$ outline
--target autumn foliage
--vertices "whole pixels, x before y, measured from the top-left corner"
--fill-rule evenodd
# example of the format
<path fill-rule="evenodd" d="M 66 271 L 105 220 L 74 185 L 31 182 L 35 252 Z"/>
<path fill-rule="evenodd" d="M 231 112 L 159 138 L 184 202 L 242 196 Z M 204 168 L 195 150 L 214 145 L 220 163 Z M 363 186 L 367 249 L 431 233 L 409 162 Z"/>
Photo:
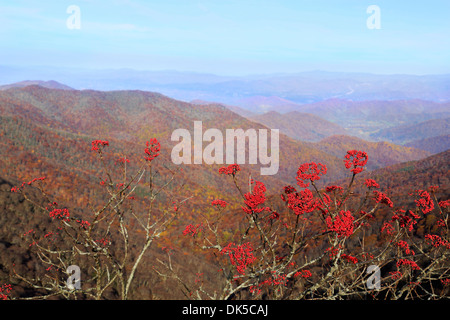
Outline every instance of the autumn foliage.
<path fill-rule="evenodd" d="M 188 224 L 181 218 L 186 199 L 174 201 L 167 189 L 177 173 L 156 187 L 154 182 L 161 146 L 157 139 L 151 139 L 143 150 L 141 160 L 145 160 L 136 172 L 129 172 L 126 165 L 135 160 L 123 156 L 116 161 L 116 173 L 110 172 L 104 162 L 110 142 L 94 139 L 90 152 L 96 152 L 101 166 L 99 188 L 106 193 L 103 205 L 89 209 L 91 213 L 80 216 L 54 201 L 47 190 L 52 185 L 44 176 L 11 188 L 11 192 L 21 194 L 49 218 L 54 228 L 38 235 L 33 229 L 24 231 L 24 238 L 40 263 L 45 267 L 41 275 L 29 279 L 11 267 L 11 277 L 34 290 L 27 298 L 133 299 L 134 282 L 143 273 L 151 273 L 188 299 L 435 299 L 449 297 L 450 278 L 449 199 L 437 199 L 438 185 L 428 189 L 411 190 L 409 207 L 398 207 L 375 179 L 367 178 L 361 181 L 362 192 L 355 193 L 355 185 L 370 158 L 365 151 L 349 150 L 343 160 L 343 166 L 350 171 L 348 185 L 330 185 L 320 189 L 316 183 L 328 173 L 326 164 L 311 162 L 299 165 L 296 177 L 297 186 L 286 185 L 277 195 L 269 195 L 265 184 L 249 175 L 246 185 L 238 177 L 245 174 L 240 165 L 232 164 L 219 169 L 224 188 L 236 189 L 234 203 L 220 199 L 211 200 L 210 207 Z M 68 265 L 79 265 L 83 273 L 81 289 L 76 290 L 66 287 Z M 145 207 L 135 205 L 137 186 L 145 180 L 147 189 Z M 416 232 L 419 225 L 431 214 L 436 218 L 430 232 L 421 236 Z M 14 298 L 14 287 L 5 283 L 0 288 L 0 299 Z M 379 286 L 371 286 L 372 266 L 380 270 Z M 182 269 L 185 257 L 195 257 L 190 270 Z M 36 187 L 40 192 L 40 198 L 32 198 L 27 191 Z M 152 244 L 160 247 L 161 254 L 155 257 L 149 249 Z M 143 265 L 152 267 L 141 271 Z"/>

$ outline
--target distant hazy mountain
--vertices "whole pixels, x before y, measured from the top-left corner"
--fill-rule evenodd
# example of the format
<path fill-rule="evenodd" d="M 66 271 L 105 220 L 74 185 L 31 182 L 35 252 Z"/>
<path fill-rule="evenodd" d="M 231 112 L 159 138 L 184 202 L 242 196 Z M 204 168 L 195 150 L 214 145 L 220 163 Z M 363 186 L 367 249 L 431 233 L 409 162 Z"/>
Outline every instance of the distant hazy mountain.
<path fill-rule="evenodd" d="M 248 110 L 254 113 L 261 113 L 269 111 L 275 111 L 280 113 L 284 113 L 292 111 L 298 109 L 300 106 L 300 104 L 275 96 L 261 96 L 256 96 L 246 97 L 235 101 L 235 104 L 239 106 L 244 109 Z"/>
<path fill-rule="evenodd" d="M 219 105 L 223 106 L 237 114 L 241 116 L 246 118 L 250 118 L 256 115 L 254 112 L 245 109 L 237 106 L 226 105 L 214 102 L 211 102 L 198 99 L 197 99 L 190 101 L 191 104 L 200 105 Z"/>
<path fill-rule="evenodd" d="M 450 134 L 446 134 L 448 135 L 437 136 L 429 138 L 421 139 L 412 141 L 405 144 L 405 146 L 412 147 L 423 150 L 425 150 L 434 154 L 442 152 L 447 150 L 450 149 Z"/>
<path fill-rule="evenodd" d="M 270 128 L 275 129 L 280 129 L 280 132 L 297 140 L 306 141 L 318 141 L 328 136 L 347 133 L 345 129 L 338 125 L 323 119 L 315 115 L 306 113 L 302 113 L 295 111 L 283 114 L 273 111 L 271 111 L 264 114 L 251 117 L 250 119 L 265 125 Z"/>
<path fill-rule="evenodd" d="M 272 100 L 282 100 L 292 103 L 300 104 L 317 102 L 333 98 L 357 101 L 372 100 L 387 100 L 420 99 L 434 101 L 450 101 L 450 75 L 378 75 L 372 74 L 316 71 L 286 74 L 253 75 L 236 77 L 190 72 L 166 71 L 144 71 L 129 69 L 103 70 L 96 70 L 43 67 L 0 67 L 0 82 L 5 84 L 30 79 L 53 79 L 78 89 L 113 90 L 140 90 L 155 91 L 183 101 L 190 101 L 196 99 L 219 102 L 242 107 L 254 107 L 261 104 L 261 99 L 268 98 Z M 269 105 L 264 111 L 277 111 L 276 106 Z M 255 105 L 249 104 L 253 97 L 259 97 Z"/>
<path fill-rule="evenodd" d="M 383 139 L 402 144 L 418 140 L 440 136 L 444 136 L 444 138 L 450 134 L 450 116 L 449 118 L 439 119 L 435 119 L 422 122 L 416 124 L 396 126 L 396 127 L 384 129 L 375 134 L 378 139 Z"/>
<path fill-rule="evenodd" d="M 381 141 L 386 140 L 398 143 L 404 143 L 427 138 L 432 136 L 417 134 L 405 140 L 398 134 L 403 128 L 393 134 L 388 133 L 396 127 L 413 125 L 425 121 L 450 117 L 450 75 L 421 76 L 401 75 L 381 75 L 350 73 L 316 72 L 308 72 L 293 74 L 259 75 L 240 77 L 230 77 L 207 74 L 171 71 L 139 71 L 130 69 L 108 70 L 83 70 L 46 68 L 42 70 L 38 68 L 25 69 L 25 68 L 0 67 L 0 84 L 2 79 L 22 77 L 26 74 L 33 75 L 43 73 L 56 80 L 44 81 L 22 81 L 1 86 L 0 89 L 33 85 L 57 89 L 140 90 L 157 92 L 184 101 L 192 101 L 196 104 L 212 103 L 221 105 L 246 118 L 251 118 L 255 114 L 273 111 L 280 113 L 288 113 L 294 111 L 315 115 L 345 129 L 348 134 L 369 140 Z M 319 134 L 315 134 L 313 129 L 309 131 L 310 137 L 305 133 L 298 134 L 301 127 L 291 131 L 292 124 L 288 123 L 284 125 L 290 136 L 311 141 L 316 141 L 331 134 L 344 134 L 344 132 L 321 126 Z M 439 129 L 433 136 L 449 134 Z M 259 122 L 272 126 L 262 117 Z"/>
<path fill-rule="evenodd" d="M 340 99 L 330 99 L 316 103 L 303 105 L 297 109 L 298 111 L 315 114 L 327 120 L 338 124 L 345 128 L 353 135 L 373 140 L 386 140 L 398 142 L 405 142 L 400 140 L 390 140 L 394 135 L 388 136 L 389 128 L 405 125 L 411 125 L 431 119 L 439 119 L 450 117 L 450 102 L 440 103 L 416 99 L 412 100 L 399 100 L 387 101 L 381 100 L 373 101 L 352 101 Z M 379 130 L 387 129 L 386 134 Z M 439 135 L 444 134 L 441 132 L 435 135 Z M 427 130 L 432 130 L 431 127 Z"/>
<path fill-rule="evenodd" d="M 68 90 L 72 90 L 74 89 L 68 86 L 52 80 L 48 81 L 34 80 L 24 80 L 26 81 L 22 81 L 6 85 L 0 86 L 0 90 L 4 90 L 12 88 L 22 88 L 27 86 L 36 85 L 46 88 L 53 89 Z"/>

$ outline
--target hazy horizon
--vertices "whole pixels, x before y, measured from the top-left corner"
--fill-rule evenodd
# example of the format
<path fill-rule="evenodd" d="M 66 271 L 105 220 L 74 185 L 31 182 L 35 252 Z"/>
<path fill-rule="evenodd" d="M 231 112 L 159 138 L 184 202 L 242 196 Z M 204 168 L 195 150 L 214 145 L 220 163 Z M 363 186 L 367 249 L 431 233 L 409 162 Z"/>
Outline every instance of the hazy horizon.
<path fill-rule="evenodd" d="M 423 3 L 413 3 L 405 1 L 347 1 L 343 4 L 332 1 L 234 1 L 154 1 L 131 0 L 99 1 L 42 1 L 38 3 L 28 0 L 12 2 L 0 1 L 0 37 L 0 60 L 4 66 L 50 66 L 54 68 L 109 69 L 133 69 L 139 71 L 165 71 L 169 70 L 226 76 L 266 75 L 315 71 L 384 74 L 425 75 L 450 74 L 450 24 L 446 15 L 450 10 L 450 2 L 434 0 Z M 379 9 L 379 29 L 368 27 L 374 13 L 368 9 L 373 5 Z"/>
<path fill-rule="evenodd" d="M 356 75 L 390 76 L 410 76 L 415 77 L 438 76 L 450 76 L 450 72 L 436 73 L 408 73 L 386 72 L 352 71 L 341 70 L 339 71 L 334 71 L 322 69 L 316 69 L 293 71 L 264 72 L 244 74 L 232 74 L 190 70 L 168 69 L 140 69 L 129 67 L 106 67 L 98 68 L 60 67 L 48 65 L 30 65 L 26 66 L 22 65 L 8 65 L 0 64 L 0 68 L 9 68 L 24 71 L 29 70 L 42 71 L 49 70 L 53 72 L 57 72 L 61 75 L 68 71 L 74 72 L 82 74 L 86 72 L 114 72 L 129 71 L 139 73 L 169 73 L 189 75 L 201 75 L 228 78 L 240 78 L 263 77 L 290 76 L 309 74 L 332 74 L 337 75 L 341 74 Z M 63 83 L 57 79 L 49 78 L 26 78 L 26 77 L 19 81 L 51 81 L 51 80 Z M 17 81 L 3 83 L 0 78 L 0 85 L 5 84 L 10 84 Z"/>

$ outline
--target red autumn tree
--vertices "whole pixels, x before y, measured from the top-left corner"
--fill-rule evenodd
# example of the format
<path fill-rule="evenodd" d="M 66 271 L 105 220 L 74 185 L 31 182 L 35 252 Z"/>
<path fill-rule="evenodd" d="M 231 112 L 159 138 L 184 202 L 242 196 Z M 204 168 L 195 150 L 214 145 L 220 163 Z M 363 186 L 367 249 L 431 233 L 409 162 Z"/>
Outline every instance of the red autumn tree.
<path fill-rule="evenodd" d="M 350 150 L 344 157 L 344 165 L 352 172 L 347 186 L 333 185 L 318 189 L 317 182 L 328 172 L 325 164 L 311 162 L 300 165 L 296 175 L 297 187 L 287 185 L 276 198 L 267 194 L 266 184 L 249 178 L 248 192 L 244 192 L 236 177 L 243 172 L 238 164 L 234 164 L 218 169 L 241 196 L 236 200 L 239 210 L 232 210 L 229 203 L 221 199 L 213 199 L 214 214 L 203 214 L 201 220 L 187 225 L 178 235 L 192 240 L 192 247 L 188 248 L 199 259 L 215 266 L 215 278 L 207 280 L 199 270 L 192 270 L 192 276 L 180 273 L 172 258 L 173 250 L 167 246 L 163 248 L 167 255 L 166 260 L 156 259 L 157 265 L 150 271 L 165 279 L 173 279 L 188 299 L 340 299 L 370 298 L 379 299 L 440 298 L 448 296 L 450 280 L 449 199 L 436 199 L 435 189 L 414 191 L 410 195 L 413 208 L 397 208 L 386 192 L 380 191 L 381 187 L 374 179 L 365 179 L 362 193 L 354 194 L 355 184 L 369 158 L 364 151 Z M 144 150 L 145 165 L 131 175 L 127 171 L 128 158 L 123 157 L 115 163 L 123 170 L 120 180 L 106 169 L 104 153 L 110 142 L 96 139 L 92 143 L 92 151 L 97 152 L 104 171 L 100 184 L 108 196 L 103 206 L 92 210 L 90 219 L 77 217 L 68 210 L 51 199 L 44 187 L 45 178 L 36 178 L 10 190 L 21 193 L 51 219 L 56 229 L 43 235 L 36 235 L 32 229 L 23 235 L 31 238 L 30 247 L 47 270 L 45 276 L 31 279 L 14 272 L 15 277 L 41 294 L 35 298 L 85 298 L 100 299 L 113 297 L 111 291 L 118 292 L 114 297 L 128 299 L 137 270 L 144 259 L 153 259 L 146 255 L 151 244 L 171 231 L 170 226 L 179 213 L 179 206 L 166 196 L 165 210 L 156 214 L 155 205 L 161 190 L 167 187 L 171 180 L 158 189 L 154 187 L 152 170 L 154 161 L 160 154 L 160 143 L 155 139 L 151 139 Z M 136 212 L 132 205 L 137 185 L 148 174 L 148 206 L 145 212 Z M 70 265 L 81 265 L 85 271 L 85 285 L 78 289 L 66 285 L 66 271 Z M 433 212 L 438 217 L 433 228 L 434 232 L 421 237 L 414 235 L 418 225 Z M 26 188 L 32 184 L 41 190 L 42 202 L 28 197 Z M 12 287 L 3 285 L 0 289 L 0 298 L 8 298 Z M 141 242 L 130 232 L 141 231 Z M 372 234 L 381 234 L 381 241 L 374 241 Z M 382 213 L 383 220 L 380 226 L 374 223 Z M 132 255 L 131 246 L 139 246 Z M 132 221 L 138 228 L 130 229 Z"/>
<path fill-rule="evenodd" d="M 440 234 L 428 235 L 421 239 L 414 236 L 414 229 L 420 219 L 433 210 L 435 202 L 427 191 L 419 190 L 412 194 L 417 196 L 415 210 L 395 209 L 393 201 L 383 192 L 379 191 L 380 185 L 373 179 L 365 179 L 366 194 L 355 200 L 352 191 L 357 177 L 364 169 L 369 157 L 364 151 L 349 150 L 344 159 L 345 168 L 351 169 L 351 181 L 346 188 L 334 185 L 319 190 L 315 184 L 327 171 L 326 165 L 310 162 L 299 166 L 296 179 L 300 189 L 286 185 L 280 199 L 286 204 L 282 214 L 268 204 L 265 185 L 261 182 L 250 180 L 248 193 L 243 193 L 237 182 L 236 175 L 241 169 L 237 164 L 219 169 L 219 173 L 229 174 L 242 199 L 242 212 L 227 212 L 236 216 L 240 223 L 230 243 L 222 221 L 224 208 L 214 217 L 206 217 L 201 223 L 202 228 L 190 233 L 196 247 L 216 260 L 219 278 L 208 292 L 204 282 L 191 284 L 177 274 L 170 262 L 161 262 L 160 275 L 176 279 L 187 297 L 201 299 L 337 299 L 366 298 L 375 299 L 442 298 L 448 295 L 448 280 L 450 276 L 449 252 L 448 203 L 442 200 L 437 213 L 441 218 L 437 229 Z M 370 245 L 365 232 L 382 210 L 391 212 L 387 219 L 377 232 L 383 234 L 383 241 Z M 372 270 L 381 270 L 377 286 L 373 285 Z M 229 260 L 223 258 L 224 251 L 229 254 Z"/>

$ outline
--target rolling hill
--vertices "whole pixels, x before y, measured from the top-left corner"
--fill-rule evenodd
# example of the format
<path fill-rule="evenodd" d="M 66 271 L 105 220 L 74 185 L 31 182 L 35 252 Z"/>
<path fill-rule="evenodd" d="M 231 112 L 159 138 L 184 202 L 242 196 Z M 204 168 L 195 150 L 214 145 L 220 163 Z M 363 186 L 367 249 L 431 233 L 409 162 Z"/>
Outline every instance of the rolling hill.
<path fill-rule="evenodd" d="M 234 104 L 246 110 L 259 114 L 272 111 L 283 113 L 289 112 L 298 108 L 300 104 L 294 102 L 286 99 L 275 96 L 268 96 L 256 95 L 258 96 L 245 97 L 238 100 L 234 102 Z"/>
<path fill-rule="evenodd" d="M 376 136 L 376 138 L 391 141 L 395 143 L 402 144 L 408 143 L 413 141 L 436 137 L 441 136 L 445 136 L 441 139 L 443 139 L 450 134 L 450 117 L 446 117 L 448 118 L 434 119 L 414 124 L 397 126 L 390 128 L 383 129 L 372 136 Z"/>
<path fill-rule="evenodd" d="M 355 137 L 340 135 L 334 135 L 312 144 L 313 147 L 332 155 L 337 156 L 343 154 L 348 150 L 354 149 L 359 150 L 363 150 L 367 152 L 369 156 L 369 160 L 367 166 L 368 170 L 372 170 L 384 167 L 403 162 L 422 159 L 427 157 L 432 154 L 426 151 L 414 148 L 402 146 L 383 141 L 381 142 L 371 142 Z"/>
<path fill-rule="evenodd" d="M 115 154 L 140 154 L 146 141 L 153 137 L 158 139 L 162 146 L 162 162 L 171 164 L 170 151 L 176 142 L 171 141 L 171 135 L 174 130 L 182 128 L 192 132 L 194 120 L 203 120 L 203 128 L 216 128 L 224 132 L 227 128 L 258 129 L 267 129 L 267 127 L 250 121 L 217 104 L 203 105 L 195 105 L 171 99 L 160 94 L 141 91 L 118 91 L 104 92 L 88 90 L 61 90 L 49 89 L 38 86 L 30 86 L 23 88 L 12 88 L 0 92 L 0 100 L 3 172 L 6 178 L 30 178 L 39 173 L 33 172 L 33 168 L 41 174 L 46 171 L 47 167 L 52 169 L 57 177 L 77 175 L 81 178 L 88 181 L 93 169 L 93 159 L 86 157 L 89 147 L 90 141 L 97 139 L 109 140 L 115 147 Z M 295 182 L 295 173 L 300 163 L 310 161 L 326 161 L 329 165 L 331 172 L 329 180 L 346 175 L 342 168 L 340 159 L 313 148 L 308 144 L 294 140 L 284 135 L 280 135 L 280 162 L 279 171 L 276 176 L 263 176 L 259 178 L 270 183 L 275 189 L 285 184 Z M 193 165 L 186 165 L 183 173 L 190 182 L 193 189 L 203 190 L 207 184 L 214 193 L 223 194 L 222 177 L 218 177 L 217 170 L 221 165 Z M 255 178 L 259 176 L 259 165 L 244 165 Z M 66 174 L 55 173 L 60 171 Z M 83 168 L 84 163 L 88 168 Z"/>
<path fill-rule="evenodd" d="M 421 139 L 412 141 L 405 144 L 405 146 L 410 147 L 412 147 L 430 152 L 433 154 L 442 152 L 447 150 L 450 149 L 450 134 L 446 134 L 448 135 L 437 136 L 429 138 Z"/>
<path fill-rule="evenodd" d="M 23 81 L 6 85 L 4 85 L 0 86 L 0 90 L 6 90 L 12 88 L 21 88 L 33 85 L 37 85 L 46 88 L 53 89 L 68 90 L 72 90 L 74 89 L 68 86 L 52 80 L 48 81 L 34 80 L 36 81 L 30 80 L 25 80 L 27 81 Z"/>
<path fill-rule="evenodd" d="M 114 140 L 123 153 L 132 148 L 134 153 L 152 137 L 158 138 L 162 143 L 164 160 L 170 162 L 170 150 L 177 143 L 170 140 L 173 130 L 183 128 L 193 132 L 193 122 L 200 119 L 203 123 L 203 128 L 216 128 L 224 132 L 227 128 L 258 129 L 268 129 L 268 127 L 239 116 L 220 104 L 192 104 L 172 99 L 158 93 L 135 90 L 131 91 L 56 90 L 33 85 L 22 88 L 12 88 L 0 91 L 0 105 L 3 138 L 2 142 L 9 148 L 22 147 L 21 153 L 34 151 L 33 158 L 48 159 L 48 153 L 54 155 L 53 163 L 64 167 L 66 159 L 60 163 L 61 155 L 52 150 L 52 141 L 48 137 L 73 140 L 67 147 L 81 148 L 81 144 L 97 139 L 105 139 Z M 422 158 L 429 154 L 425 152 L 383 143 L 372 146 L 362 140 L 343 137 L 321 141 L 317 145 L 292 139 L 286 135 L 280 134 L 280 163 L 278 175 L 271 177 L 267 176 L 260 179 L 277 180 L 277 185 L 295 182 L 295 173 L 300 163 L 313 161 L 327 163 L 330 170 L 329 181 L 341 178 L 347 174 L 342 167 L 342 158 L 347 149 L 366 148 L 381 151 L 383 146 L 392 155 L 377 163 L 373 168 L 398 162 Z M 306 124 L 318 139 L 322 128 L 326 135 L 341 131 L 340 127 L 321 120 L 317 117 L 310 115 Z M 220 165 L 207 166 L 187 165 L 190 174 L 201 174 L 193 180 L 202 181 L 216 181 L 211 176 Z M 303 120 L 304 115 L 294 111 L 288 118 Z M 256 176 L 260 165 L 248 165 Z M 17 154 L 9 153 L 11 159 L 20 158 Z M 75 156 L 79 150 L 69 150 Z M 216 182 L 215 186 L 220 190 L 220 183 Z M 276 125 L 283 128 L 285 124 L 281 123 Z M 33 133 L 40 132 L 40 138 Z M 39 139 L 46 139 L 46 145 Z M 315 126 L 316 130 L 312 129 L 311 125 Z M 6 166 L 5 171 L 10 172 Z"/>
<path fill-rule="evenodd" d="M 415 203 L 411 199 L 410 194 L 418 189 L 427 190 L 432 186 L 437 186 L 436 196 L 439 201 L 450 199 L 450 163 L 448 160 L 450 157 L 450 150 L 448 150 L 420 160 L 404 162 L 372 171 L 363 172 L 358 178 L 358 182 L 355 190 L 360 193 L 362 189 L 366 189 L 362 184 L 367 177 L 373 179 L 379 183 L 383 191 L 387 193 L 394 203 L 395 208 L 400 208 L 411 209 L 415 207 Z M 345 183 L 342 180 L 337 183 Z"/>
<path fill-rule="evenodd" d="M 415 198 L 412 194 L 417 190 L 430 190 L 431 186 L 438 187 L 432 198 L 436 197 L 437 202 L 448 200 L 450 199 L 450 163 L 448 160 L 450 157 L 450 150 L 448 150 L 420 160 L 403 162 L 371 171 L 367 171 L 363 172 L 357 176 L 352 189 L 356 199 L 360 196 L 366 194 L 367 188 L 364 184 L 365 179 L 374 179 L 380 186 L 379 190 L 385 193 L 393 202 L 393 209 L 384 206 L 380 207 L 375 211 L 374 220 L 370 225 L 374 233 L 373 237 L 379 241 L 383 241 L 383 236 L 379 231 L 385 221 L 390 219 L 393 210 L 402 209 L 414 211 L 416 207 Z M 430 213 L 426 215 L 422 215 L 418 221 L 416 230 L 411 236 L 416 239 L 423 238 L 425 234 L 438 232 L 435 225 L 440 216 L 435 209 L 435 213 Z M 344 186 L 348 185 L 350 178 L 336 181 L 334 184 Z M 356 204 L 361 200 L 357 200 Z"/>
<path fill-rule="evenodd" d="M 333 135 L 346 134 L 346 130 L 338 125 L 323 119 L 316 115 L 294 111 L 282 114 L 274 111 L 271 111 L 263 114 L 254 116 L 250 118 L 251 120 L 262 124 L 270 128 L 276 129 L 280 129 L 281 132 L 294 139 L 302 141 L 318 141 L 326 137 Z"/>
<path fill-rule="evenodd" d="M 340 99 L 330 99 L 324 101 L 301 106 L 297 111 L 315 114 L 327 120 L 340 125 L 349 131 L 354 135 L 364 138 L 379 140 L 383 139 L 382 130 L 402 125 L 411 125 L 428 120 L 445 118 L 450 116 L 450 102 L 441 103 L 421 100 L 401 100 L 387 101 L 383 100 L 361 101 L 352 101 Z"/>
<path fill-rule="evenodd" d="M 410 161 L 390 166 L 385 168 L 381 168 L 371 173 L 366 173 L 393 191 L 402 189 L 407 190 L 412 188 L 417 189 L 426 189 L 431 186 L 436 185 L 440 187 L 440 193 L 444 195 L 448 198 L 450 195 L 450 162 L 447 160 L 450 159 L 450 150 L 445 151 L 417 161 Z"/>
<path fill-rule="evenodd" d="M 237 106 L 227 105 L 219 103 L 201 100 L 202 99 L 195 99 L 189 102 L 192 104 L 199 105 L 204 105 L 217 104 L 225 107 L 235 113 L 245 118 L 250 118 L 256 115 L 255 113 L 246 109 Z"/>

